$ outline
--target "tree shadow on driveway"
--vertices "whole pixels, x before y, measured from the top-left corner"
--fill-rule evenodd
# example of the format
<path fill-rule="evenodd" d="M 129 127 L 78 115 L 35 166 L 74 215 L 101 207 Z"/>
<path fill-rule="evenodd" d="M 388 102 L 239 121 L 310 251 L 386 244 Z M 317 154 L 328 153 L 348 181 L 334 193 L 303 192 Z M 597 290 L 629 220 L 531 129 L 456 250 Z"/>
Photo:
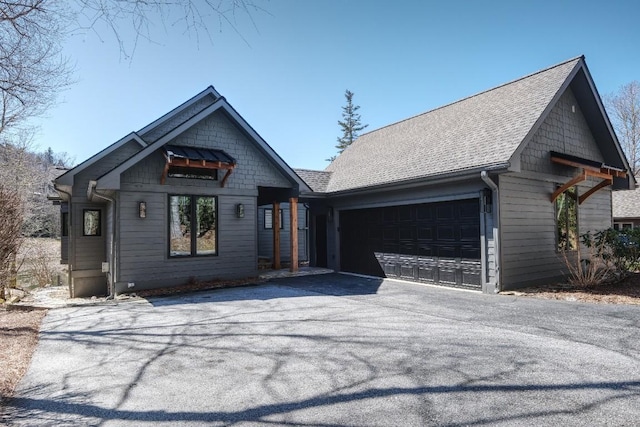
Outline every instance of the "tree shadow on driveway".
<path fill-rule="evenodd" d="M 422 387 L 369 389 L 361 392 L 324 395 L 302 400 L 275 404 L 261 405 L 238 411 L 195 412 L 191 411 L 143 411 L 109 409 L 90 404 L 57 400 L 16 398 L 9 404 L 18 410 L 13 413 L 13 422 L 22 420 L 37 424 L 38 420 L 45 421 L 53 414 L 71 415 L 79 416 L 83 419 L 122 420 L 137 422 L 210 422 L 227 423 L 252 422 L 270 424 L 268 417 L 275 415 L 280 415 L 312 408 L 327 407 L 338 404 L 356 402 L 371 399 L 388 399 L 403 395 L 421 395 L 426 397 L 436 394 L 478 393 L 486 396 L 492 393 L 518 393 L 525 396 L 527 392 L 571 391 L 582 390 L 597 390 L 616 391 L 616 395 L 603 398 L 599 401 L 578 405 L 571 409 L 556 410 L 552 409 L 523 412 L 514 409 L 513 414 L 495 418 L 466 421 L 462 425 L 486 424 L 498 422 L 519 420 L 533 422 L 537 419 L 560 414 L 578 414 L 586 409 L 593 409 L 611 399 L 640 397 L 640 381 L 586 383 L 541 385 L 537 384 L 507 385 L 465 385 Z"/>
<path fill-rule="evenodd" d="M 321 278 L 310 281 L 279 280 L 257 287 L 226 289 L 173 298 L 117 305 L 50 310 L 41 332 L 41 343 L 4 421 L 10 425 L 72 425 L 135 426 L 147 423 L 173 425 L 417 425 L 469 425 L 522 423 L 544 425 L 633 424 L 640 416 L 639 358 L 623 352 L 610 341 L 583 341 L 572 329 L 520 328 L 506 322 L 507 315 L 530 322 L 554 310 L 562 320 L 564 304 L 548 306 L 537 302 L 515 305 L 500 299 L 481 301 L 473 294 L 448 292 L 448 304 L 462 314 L 452 317 L 430 306 L 421 311 L 396 308 L 412 299 L 416 306 L 439 305 L 434 293 L 401 286 L 357 280 L 359 288 L 347 276 L 338 278 L 346 281 L 327 291 Z M 627 319 L 601 317 L 590 335 L 609 335 Z M 477 320 L 490 307 L 496 320 L 491 323 Z"/>

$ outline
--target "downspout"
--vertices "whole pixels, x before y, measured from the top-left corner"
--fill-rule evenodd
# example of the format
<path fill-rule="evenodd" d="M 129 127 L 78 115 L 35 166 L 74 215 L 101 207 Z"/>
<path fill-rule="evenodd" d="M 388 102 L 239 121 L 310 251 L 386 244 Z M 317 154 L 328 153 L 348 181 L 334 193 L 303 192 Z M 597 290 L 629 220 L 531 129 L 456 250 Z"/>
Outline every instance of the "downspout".
<path fill-rule="evenodd" d="M 106 299 L 113 299 L 116 295 L 115 288 L 116 266 L 116 211 L 116 200 L 109 196 L 99 193 L 95 188 L 97 184 L 97 181 L 93 180 L 89 181 L 88 196 L 90 200 L 93 196 L 111 202 L 112 215 L 111 217 L 112 221 L 111 240 L 111 254 L 109 262 L 110 266 L 109 283 L 109 295 Z"/>
<path fill-rule="evenodd" d="M 496 294 L 502 290 L 500 262 L 501 258 L 500 245 L 500 220 L 499 201 L 500 203 L 499 194 L 499 189 L 495 182 L 489 177 L 486 170 L 481 172 L 481 178 L 490 189 L 492 190 L 494 199 L 494 228 L 493 232 L 495 251 L 495 290 Z"/>
<path fill-rule="evenodd" d="M 70 259 L 70 253 L 72 253 L 71 246 L 73 240 L 72 233 L 73 235 L 72 218 L 73 214 L 72 213 L 72 194 L 59 188 L 55 181 L 52 181 L 55 190 L 68 196 L 68 243 L 67 251 L 68 273 L 67 281 L 71 297 L 74 297 L 72 290 L 72 274 L 73 266 Z M 74 243 L 73 243 L 75 248 L 75 241 Z"/>

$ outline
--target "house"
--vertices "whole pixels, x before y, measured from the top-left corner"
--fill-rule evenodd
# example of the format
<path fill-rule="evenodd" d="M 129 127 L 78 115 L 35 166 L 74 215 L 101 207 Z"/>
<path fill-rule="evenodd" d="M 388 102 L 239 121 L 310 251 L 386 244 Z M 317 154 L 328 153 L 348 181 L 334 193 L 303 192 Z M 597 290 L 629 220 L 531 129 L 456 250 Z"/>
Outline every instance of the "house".
<path fill-rule="evenodd" d="M 635 189 L 631 191 L 614 192 L 612 201 L 613 207 L 613 227 L 617 230 L 631 229 L 640 227 L 640 189 Z"/>
<path fill-rule="evenodd" d="M 311 203 L 312 264 L 326 263 L 335 270 L 483 290 L 488 293 L 558 280 L 566 271 L 560 251 L 577 249 L 579 235 L 589 230 L 600 230 L 611 226 L 612 191 L 635 188 L 635 178 L 626 173 L 629 166 L 613 130 L 583 57 L 578 57 L 456 102 L 362 135 L 323 171 L 303 177 L 322 202 Z"/>
<path fill-rule="evenodd" d="M 191 278 L 206 280 L 258 276 L 258 206 L 268 204 L 278 209 L 279 203 L 286 202 L 297 208 L 299 191 L 312 191 L 213 87 L 209 88 L 137 132 L 131 133 L 59 177 L 53 182 L 60 195 L 66 234 L 63 238 L 62 259 L 68 262 L 71 294 L 76 297 L 129 291 L 182 284 Z M 291 209 L 294 220 L 289 221 L 291 235 L 297 235 L 297 209 Z M 292 246 L 290 252 L 297 253 L 299 248 Z M 279 227 L 275 227 L 274 235 L 279 235 Z"/>
<path fill-rule="evenodd" d="M 78 296 L 129 291 L 180 284 L 192 277 L 206 279 L 256 276 L 260 256 L 267 257 L 276 269 L 286 262 L 295 270 L 300 260 L 308 257 L 309 264 L 341 271 L 480 290 L 487 293 L 556 280 L 566 272 L 561 253 L 576 250 L 580 233 L 611 227 L 612 191 L 635 189 L 635 178 L 625 172 L 629 169 L 583 57 L 578 57 L 484 92 L 362 135 L 323 171 L 290 168 L 212 86 L 139 131 L 130 134 L 56 179 L 55 185 L 61 195 L 63 217 L 68 223 L 68 235 L 63 242 L 63 256 L 69 264 L 72 294 Z"/>

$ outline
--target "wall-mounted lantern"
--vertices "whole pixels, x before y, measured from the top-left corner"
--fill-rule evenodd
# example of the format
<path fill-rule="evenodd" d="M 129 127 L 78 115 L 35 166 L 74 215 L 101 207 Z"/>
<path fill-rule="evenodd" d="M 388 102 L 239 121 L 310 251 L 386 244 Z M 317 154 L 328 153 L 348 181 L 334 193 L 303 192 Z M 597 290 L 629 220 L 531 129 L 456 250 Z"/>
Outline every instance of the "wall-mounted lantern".
<path fill-rule="evenodd" d="M 240 203 L 236 205 L 236 214 L 237 218 L 244 218 L 244 205 Z"/>
<path fill-rule="evenodd" d="M 142 201 L 140 202 L 139 203 L 139 218 L 146 218 L 146 202 Z"/>
<path fill-rule="evenodd" d="M 482 190 L 482 202 L 484 208 L 484 212 L 488 213 L 492 213 L 492 204 L 493 200 L 492 193 L 491 189 L 486 188 Z"/>

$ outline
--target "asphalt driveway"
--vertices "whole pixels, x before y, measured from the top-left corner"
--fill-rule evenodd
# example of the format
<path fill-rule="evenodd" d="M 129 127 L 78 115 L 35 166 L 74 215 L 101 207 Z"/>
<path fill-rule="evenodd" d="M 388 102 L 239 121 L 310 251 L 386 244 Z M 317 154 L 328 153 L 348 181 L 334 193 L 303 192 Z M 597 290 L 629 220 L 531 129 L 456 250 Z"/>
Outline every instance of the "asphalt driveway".
<path fill-rule="evenodd" d="M 50 310 L 43 323 L 41 339 L 30 368 L 3 420 L 10 425 L 99 425 L 103 426 L 186 425 L 420 426 L 425 425 L 636 425 L 640 419 L 640 309 L 636 306 L 595 305 L 480 294 L 394 282 L 331 274 L 318 276 L 275 280 L 265 285 L 222 290 L 118 304 Z"/>

